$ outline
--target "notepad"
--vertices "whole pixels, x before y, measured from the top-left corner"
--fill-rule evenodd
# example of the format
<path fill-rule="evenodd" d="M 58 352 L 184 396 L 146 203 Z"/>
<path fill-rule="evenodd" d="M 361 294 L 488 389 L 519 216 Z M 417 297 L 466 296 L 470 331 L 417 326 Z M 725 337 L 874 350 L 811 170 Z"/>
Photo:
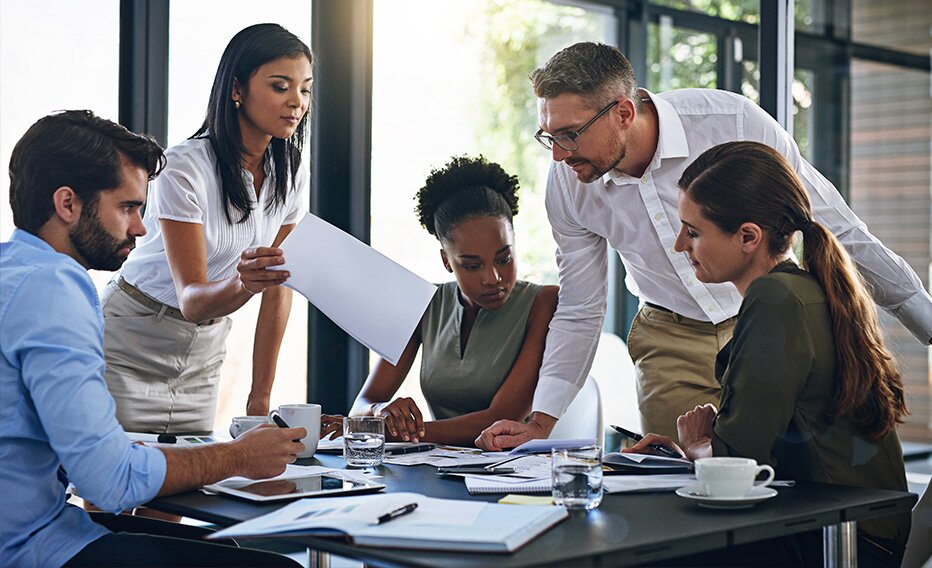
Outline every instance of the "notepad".
<path fill-rule="evenodd" d="M 516 506 L 472 501 L 432 498 L 413 493 L 391 493 L 354 497 L 325 498 L 298 501 L 271 513 L 238 524 L 210 535 L 209 539 L 245 537 L 306 535 L 349 538 L 355 545 L 433 550 L 490 552 L 506 553 L 516 550 L 568 516 L 565 508 L 549 506 Z M 374 521 L 386 512 L 416 502 L 418 506 L 411 513 L 381 524 Z"/>
<path fill-rule="evenodd" d="M 656 491 L 671 491 L 697 482 L 693 474 L 661 474 L 657 475 L 642 476 L 636 475 L 603 477 L 603 493 L 651 492 Z M 552 489 L 552 483 L 550 478 L 535 479 L 510 483 L 487 477 L 478 476 L 472 477 L 466 476 L 465 480 L 467 488 L 470 494 L 535 494 L 550 493 Z"/>

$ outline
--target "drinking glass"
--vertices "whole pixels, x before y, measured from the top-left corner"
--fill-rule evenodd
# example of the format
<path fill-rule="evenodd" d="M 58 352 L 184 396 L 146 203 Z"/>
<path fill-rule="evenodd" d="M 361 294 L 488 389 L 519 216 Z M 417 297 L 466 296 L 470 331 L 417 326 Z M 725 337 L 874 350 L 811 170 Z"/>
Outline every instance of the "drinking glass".
<path fill-rule="evenodd" d="M 573 448 L 552 450 L 552 495 L 556 504 L 561 505 L 569 509 L 590 510 L 600 505 L 603 496 L 602 479 L 601 449 L 597 444 Z"/>
<path fill-rule="evenodd" d="M 379 465 L 383 462 L 385 444 L 384 423 L 384 417 L 365 416 L 367 417 L 345 417 L 343 433 L 344 443 L 343 457 L 348 466 L 357 467 L 370 467 Z"/>

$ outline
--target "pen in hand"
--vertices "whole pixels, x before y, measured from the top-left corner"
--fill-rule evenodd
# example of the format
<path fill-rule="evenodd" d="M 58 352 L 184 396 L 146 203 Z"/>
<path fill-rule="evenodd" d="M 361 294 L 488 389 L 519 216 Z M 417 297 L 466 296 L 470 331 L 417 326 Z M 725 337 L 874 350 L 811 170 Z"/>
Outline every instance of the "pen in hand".
<path fill-rule="evenodd" d="M 658 444 L 653 444 L 648 447 L 658 452 L 667 457 L 674 458 L 684 458 L 677 451 Z M 623 435 L 637 442 L 643 439 L 642 435 L 612 424 L 611 427 L 612 428 Z"/>
<path fill-rule="evenodd" d="M 412 512 L 417 508 L 418 504 L 415 502 L 400 507 L 382 515 L 377 518 L 376 524 L 381 524 Z"/>
<path fill-rule="evenodd" d="M 272 419 L 276 425 L 282 428 L 291 428 L 277 412 L 272 412 Z M 302 439 L 295 439 L 294 442 L 300 442 Z"/>

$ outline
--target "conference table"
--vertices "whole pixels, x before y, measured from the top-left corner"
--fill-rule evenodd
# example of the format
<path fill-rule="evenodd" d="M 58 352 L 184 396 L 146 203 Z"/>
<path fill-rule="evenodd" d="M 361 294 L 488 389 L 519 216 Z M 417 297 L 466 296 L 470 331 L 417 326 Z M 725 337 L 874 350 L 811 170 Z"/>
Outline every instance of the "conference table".
<path fill-rule="evenodd" d="M 558 524 L 514 553 L 500 554 L 410 550 L 355 546 L 344 540 L 310 536 L 286 537 L 309 547 L 312 565 L 327 566 L 328 553 L 359 560 L 374 566 L 473 567 L 586 566 L 619 566 L 653 562 L 816 529 L 823 529 L 826 566 L 856 566 L 856 521 L 910 511 L 918 496 L 910 493 L 820 484 L 799 484 L 791 488 L 779 488 L 778 496 L 745 509 L 706 509 L 671 492 L 606 494 L 599 508 L 588 512 L 571 512 L 570 518 Z M 225 527 L 275 510 L 284 504 L 255 503 L 228 496 L 192 492 L 155 499 L 147 506 Z M 386 465 L 375 468 L 388 492 L 407 491 L 441 498 L 498 501 L 500 494 L 469 495 L 461 478 L 437 475 L 435 467 Z M 320 454 L 297 463 L 343 469 L 345 465 L 341 456 Z"/>

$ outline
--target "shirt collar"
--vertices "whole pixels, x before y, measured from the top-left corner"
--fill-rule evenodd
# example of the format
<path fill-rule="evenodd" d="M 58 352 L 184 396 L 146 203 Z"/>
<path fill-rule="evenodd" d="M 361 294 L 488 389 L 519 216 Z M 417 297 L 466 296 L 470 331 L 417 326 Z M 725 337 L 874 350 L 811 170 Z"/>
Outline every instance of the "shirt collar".
<path fill-rule="evenodd" d="M 52 246 L 41 238 L 20 228 L 16 228 L 13 232 L 10 238 L 10 242 L 19 242 L 33 247 L 52 252 L 57 252 Z"/>
<path fill-rule="evenodd" d="M 645 94 L 652 102 L 657 112 L 658 122 L 658 142 L 657 149 L 649 167 L 649 171 L 658 168 L 661 160 L 669 158 L 682 158 L 689 157 L 689 148 L 684 128 L 677 112 L 670 103 L 646 89 L 639 89 L 639 94 Z M 604 175 L 602 179 L 606 184 L 610 181 L 619 184 L 634 178 L 625 174 L 619 174 L 616 170 L 611 170 Z"/>

